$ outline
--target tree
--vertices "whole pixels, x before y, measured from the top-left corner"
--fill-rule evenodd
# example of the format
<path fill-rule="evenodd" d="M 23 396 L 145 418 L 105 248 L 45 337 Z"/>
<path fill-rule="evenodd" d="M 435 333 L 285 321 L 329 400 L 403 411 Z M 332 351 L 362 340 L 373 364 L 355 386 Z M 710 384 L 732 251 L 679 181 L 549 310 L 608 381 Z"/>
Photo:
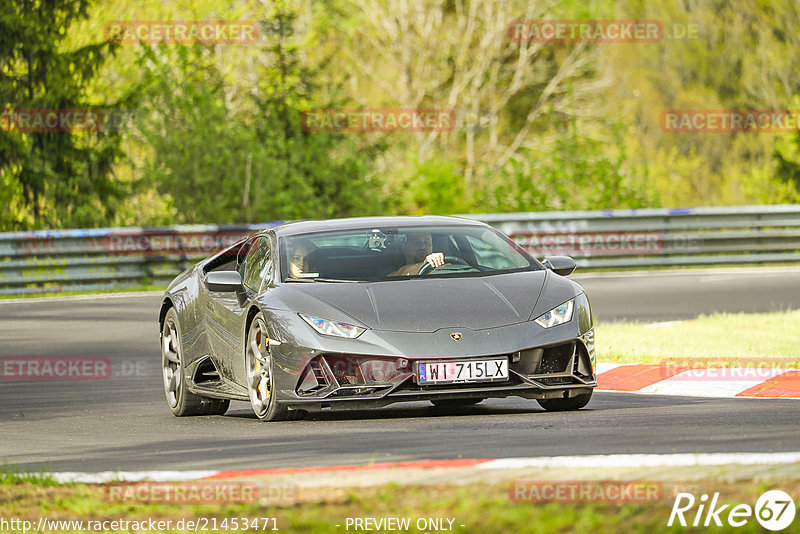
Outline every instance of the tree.
<path fill-rule="evenodd" d="M 104 223 L 112 216 L 117 202 L 124 197 L 124 192 L 113 176 L 113 165 L 121 155 L 118 132 L 101 127 L 102 117 L 114 112 L 119 105 L 87 101 L 86 88 L 104 61 L 114 50 L 114 45 L 106 41 L 72 50 L 61 50 L 69 26 L 77 20 L 87 17 L 88 0 L 4 0 L 0 13 L 0 107 L 4 113 L 0 131 L 0 228 L 17 229 L 74 226 L 91 226 Z M 20 121 L 21 115 L 42 117 L 45 112 L 36 110 L 59 110 L 59 120 L 65 116 L 73 124 L 64 131 L 54 131 L 49 127 L 30 128 Z M 86 125 L 82 131 L 74 129 L 77 115 L 62 110 L 98 110 L 97 128 Z"/>
<path fill-rule="evenodd" d="M 339 133 L 306 131 L 302 128 L 301 113 L 311 107 L 329 107 L 332 103 L 315 101 L 314 84 L 315 72 L 304 64 L 293 31 L 293 11 L 282 5 L 266 7 L 261 20 L 261 38 L 249 57 L 238 49 L 237 62 L 227 63 L 219 58 L 223 52 L 210 45 L 145 47 L 140 63 L 146 73 L 143 109 L 138 126 L 143 140 L 152 150 L 144 173 L 161 194 L 171 197 L 177 222 L 224 223 L 335 217 L 381 211 L 378 182 L 368 177 L 375 147 L 364 150 L 351 135 Z M 232 63 L 235 75 L 223 71 Z"/>
<path fill-rule="evenodd" d="M 614 146 L 622 147 L 611 157 L 605 143 L 596 140 L 579 131 L 576 122 L 572 121 L 564 127 L 551 145 L 523 149 L 504 172 L 500 184 L 485 195 L 494 201 L 488 206 L 494 211 L 592 210 L 600 206 L 612 206 L 616 208 L 638 208 L 646 206 L 657 206 L 659 201 L 646 187 L 647 169 L 633 167 L 627 159 L 623 144 L 624 132 L 619 128 L 609 127 Z"/>
<path fill-rule="evenodd" d="M 544 120 L 553 109 L 561 116 L 593 114 L 591 98 L 606 83 L 602 76 L 594 76 L 595 64 L 600 49 L 590 42 L 550 43 L 514 37 L 514 22 L 568 17 L 582 8 L 580 2 L 520 1 L 493 0 L 467 1 L 342 0 L 343 10 L 357 22 L 344 29 L 350 36 L 343 50 L 359 86 L 374 89 L 361 95 L 362 105 L 407 108 L 434 108 L 455 110 L 457 127 L 452 131 L 421 133 L 413 137 L 412 146 L 420 163 L 431 157 L 451 160 L 463 177 L 463 192 L 483 189 L 523 149 L 535 142 L 537 132 L 548 126 Z"/>

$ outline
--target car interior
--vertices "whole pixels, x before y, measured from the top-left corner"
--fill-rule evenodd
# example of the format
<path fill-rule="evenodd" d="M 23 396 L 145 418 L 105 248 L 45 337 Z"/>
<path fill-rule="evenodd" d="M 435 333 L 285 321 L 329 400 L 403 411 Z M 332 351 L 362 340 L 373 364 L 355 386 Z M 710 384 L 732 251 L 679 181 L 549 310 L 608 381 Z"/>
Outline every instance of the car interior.
<path fill-rule="evenodd" d="M 360 280 L 387 276 L 404 264 L 404 257 L 401 248 L 401 240 L 395 240 L 384 248 L 375 249 L 354 247 L 322 247 L 315 250 L 306 257 L 307 272 L 319 273 L 319 278 L 346 279 L 356 279 Z M 433 252 L 442 252 L 445 256 L 462 258 L 468 263 L 474 264 L 474 255 L 470 263 L 470 254 L 463 254 L 448 234 L 434 234 L 432 236 Z"/>

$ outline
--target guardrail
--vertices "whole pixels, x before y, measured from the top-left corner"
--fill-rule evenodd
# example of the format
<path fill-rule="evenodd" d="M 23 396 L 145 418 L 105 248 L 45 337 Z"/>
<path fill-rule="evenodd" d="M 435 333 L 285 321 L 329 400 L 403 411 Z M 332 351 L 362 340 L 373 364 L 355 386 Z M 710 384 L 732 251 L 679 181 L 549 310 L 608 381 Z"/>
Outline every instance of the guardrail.
<path fill-rule="evenodd" d="M 800 262 L 800 205 L 777 205 L 717 208 L 619 210 L 463 215 L 495 226 L 537 256 L 564 254 L 573 256 L 581 268 L 644 268 L 658 266 L 743 264 Z M 194 262 L 256 231 L 280 222 L 229 226 L 206 225 L 159 228 L 118 228 L 0 233 L 0 294 L 79 291 L 136 286 L 146 283 L 162 286 Z"/>
<path fill-rule="evenodd" d="M 87 291 L 139 286 L 143 284 L 165 285 L 178 274 L 200 259 L 220 250 L 257 231 L 281 222 L 224 226 L 212 225 L 196 225 L 159 228 L 113 228 L 78 230 L 64 230 L 0 233 L 0 295 L 73 291 Z"/>
<path fill-rule="evenodd" d="M 800 205 L 757 206 L 663 209 L 613 210 L 570 212 L 542 212 L 475 215 L 466 216 L 488 223 L 504 232 L 536 256 L 564 254 L 573 256 L 581 268 L 643 268 L 661 266 L 785 263 L 800 261 Z"/>

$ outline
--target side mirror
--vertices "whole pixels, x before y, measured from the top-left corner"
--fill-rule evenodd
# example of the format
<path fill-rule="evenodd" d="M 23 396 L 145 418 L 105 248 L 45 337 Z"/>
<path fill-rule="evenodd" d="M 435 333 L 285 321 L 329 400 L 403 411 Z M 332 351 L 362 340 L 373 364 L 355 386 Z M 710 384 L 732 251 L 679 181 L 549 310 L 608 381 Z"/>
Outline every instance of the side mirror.
<path fill-rule="evenodd" d="M 236 292 L 244 290 L 240 274 L 236 271 L 214 271 L 207 274 L 204 281 L 206 286 L 210 291 L 223 292 Z"/>
<path fill-rule="evenodd" d="M 567 276 L 573 273 L 577 267 L 575 260 L 568 256 L 548 256 L 543 259 L 542 263 L 545 267 L 562 276 Z"/>

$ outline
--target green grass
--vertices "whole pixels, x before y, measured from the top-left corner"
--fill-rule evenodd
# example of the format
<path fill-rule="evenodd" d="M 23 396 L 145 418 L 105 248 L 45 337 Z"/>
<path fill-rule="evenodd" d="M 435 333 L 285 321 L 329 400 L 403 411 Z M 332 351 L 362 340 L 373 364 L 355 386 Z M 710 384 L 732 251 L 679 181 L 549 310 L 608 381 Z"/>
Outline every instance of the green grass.
<path fill-rule="evenodd" d="M 665 359 L 676 360 L 697 359 L 725 359 L 743 368 L 749 362 L 777 359 L 800 363 L 800 350 L 797 343 L 797 334 L 800 323 L 800 310 L 782 312 L 750 314 L 744 313 L 726 313 L 707 315 L 665 326 L 653 327 L 641 322 L 601 322 L 596 325 L 596 343 L 598 362 L 659 363 Z M 735 363 L 738 358 L 741 365 Z"/>
<path fill-rule="evenodd" d="M 719 263 L 704 265 L 655 265 L 643 266 L 639 265 L 630 267 L 578 267 L 574 274 L 593 273 L 623 273 L 647 271 L 691 271 L 698 270 L 705 271 L 713 269 L 751 269 L 754 267 L 797 267 L 797 262 L 788 262 L 773 262 L 763 263 L 759 262 L 747 263 Z"/>
<path fill-rule="evenodd" d="M 614 273 L 618 272 L 623 273 L 649 271 L 668 271 L 677 270 L 681 271 L 702 270 L 725 269 L 767 268 L 778 267 L 797 267 L 797 262 L 772 262 L 730 263 L 699 265 L 688 265 L 684 264 L 676 265 L 663 265 L 641 266 L 619 267 L 579 267 L 575 272 L 576 274 L 591 273 Z"/>
<path fill-rule="evenodd" d="M 548 503 L 514 502 L 509 497 L 510 483 L 489 485 L 477 483 L 471 485 L 401 486 L 394 484 L 375 488 L 339 489 L 315 488 L 314 497 L 280 507 L 256 504 L 231 506 L 204 505 L 198 506 L 123 504 L 110 503 L 105 499 L 103 486 L 80 485 L 44 487 L 26 482 L 0 483 L 0 518 L 21 518 L 36 521 L 40 516 L 52 520 L 112 520 L 116 519 L 139 520 L 151 518 L 176 521 L 197 518 L 256 518 L 275 517 L 280 531 L 292 533 L 346 533 L 346 518 L 389 517 L 410 518 L 412 526 L 406 532 L 422 532 L 414 526 L 419 518 L 454 518 L 452 532 L 494 534 L 517 532 L 543 533 L 601 532 L 606 533 L 699 532 L 707 530 L 666 526 L 673 501 L 672 493 L 666 492 L 664 498 L 654 503 L 617 505 L 605 503 Z M 713 490 L 722 492 L 724 502 L 752 504 L 766 486 L 754 481 L 723 484 L 710 483 Z M 771 486 L 795 494 L 800 487 L 799 481 L 772 482 Z M 752 519 L 745 527 L 714 529 L 715 532 L 757 532 L 757 523 Z"/>
<path fill-rule="evenodd" d="M 52 486 L 57 484 L 53 479 L 51 473 L 45 470 L 37 472 L 29 472 L 21 471 L 16 467 L 2 466 L 0 469 L 0 486 L 6 486 L 20 484 L 27 484 L 39 486 Z"/>

